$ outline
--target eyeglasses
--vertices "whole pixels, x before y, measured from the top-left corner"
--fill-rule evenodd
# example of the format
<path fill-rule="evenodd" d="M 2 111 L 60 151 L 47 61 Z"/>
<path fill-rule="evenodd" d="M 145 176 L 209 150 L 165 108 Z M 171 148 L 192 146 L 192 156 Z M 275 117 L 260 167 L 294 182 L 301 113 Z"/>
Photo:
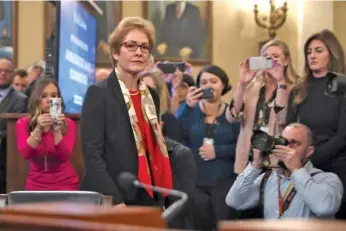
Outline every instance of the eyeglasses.
<path fill-rule="evenodd" d="M 129 51 L 133 52 L 136 51 L 140 46 L 141 51 L 144 53 L 151 53 L 152 48 L 151 47 L 150 45 L 146 44 L 144 44 L 140 45 L 135 42 L 131 41 L 129 42 L 124 42 L 119 45 L 126 47 L 125 48 Z"/>
<path fill-rule="evenodd" d="M 3 73 L 7 75 L 7 74 L 11 74 L 13 71 L 8 69 L 4 69 L 0 68 L 0 73 Z"/>

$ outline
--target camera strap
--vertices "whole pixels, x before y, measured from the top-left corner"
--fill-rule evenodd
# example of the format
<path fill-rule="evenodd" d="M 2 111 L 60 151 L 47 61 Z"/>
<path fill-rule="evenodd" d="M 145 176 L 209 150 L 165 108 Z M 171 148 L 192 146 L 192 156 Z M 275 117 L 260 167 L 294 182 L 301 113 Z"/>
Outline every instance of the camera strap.
<path fill-rule="evenodd" d="M 270 169 L 265 172 L 260 185 L 260 205 L 261 207 L 262 217 L 264 217 L 264 196 L 265 186 L 269 178 L 272 173 L 272 170 Z"/>
<path fill-rule="evenodd" d="M 278 183 L 277 188 L 278 186 L 278 196 L 279 214 L 279 218 L 281 218 L 284 213 L 289 207 L 293 199 L 297 192 L 292 182 L 290 183 L 285 192 L 283 196 L 281 195 L 280 190 L 281 179 L 279 176 L 277 181 Z M 265 185 L 267 182 L 270 176 L 271 176 L 272 170 L 269 170 L 265 172 L 260 185 L 260 203 L 262 215 L 263 218 L 264 216 L 264 197 Z M 312 177 L 317 174 L 322 172 L 323 171 L 319 171 L 317 172 L 311 173 L 311 177 Z"/>

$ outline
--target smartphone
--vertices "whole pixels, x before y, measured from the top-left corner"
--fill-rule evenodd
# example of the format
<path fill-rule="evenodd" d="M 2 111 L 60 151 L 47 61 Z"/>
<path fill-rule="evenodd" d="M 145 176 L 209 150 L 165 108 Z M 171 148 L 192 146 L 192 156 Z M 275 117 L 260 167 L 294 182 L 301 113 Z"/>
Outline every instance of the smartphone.
<path fill-rule="evenodd" d="M 259 56 L 261 57 L 250 57 L 249 60 L 249 69 L 252 70 L 258 70 L 269 69 L 273 67 L 273 60 L 269 57 L 265 57 Z"/>
<path fill-rule="evenodd" d="M 176 69 L 178 69 L 182 72 L 185 72 L 186 67 L 184 62 L 169 62 L 167 63 L 160 63 L 156 66 L 164 73 L 167 74 L 171 73 L 175 73 Z"/>
<path fill-rule="evenodd" d="M 207 89 L 202 89 L 202 95 L 200 99 L 212 99 L 214 96 L 214 89 L 212 88 L 205 88 Z"/>
<path fill-rule="evenodd" d="M 62 112 L 62 102 L 61 98 L 51 98 L 49 99 L 50 113 L 52 117 L 54 122 L 56 122 L 58 117 Z"/>

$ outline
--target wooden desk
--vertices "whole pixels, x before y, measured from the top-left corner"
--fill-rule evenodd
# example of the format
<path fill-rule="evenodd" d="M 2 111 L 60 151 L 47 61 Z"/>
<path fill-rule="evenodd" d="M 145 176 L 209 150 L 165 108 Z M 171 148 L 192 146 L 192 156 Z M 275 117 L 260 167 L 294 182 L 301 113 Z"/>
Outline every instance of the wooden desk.
<path fill-rule="evenodd" d="M 61 219 L 78 220 L 114 224 L 119 224 L 134 225 L 143 227 L 160 228 L 165 227 L 165 223 L 161 218 L 161 210 L 157 208 L 147 207 L 128 207 L 123 209 L 114 207 L 105 207 L 94 205 L 87 205 L 63 203 L 41 203 L 37 204 L 23 204 L 6 207 L 0 209 L 0 215 L 15 215 L 35 217 L 39 217 Z"/>
<path fill-rule="evenodd" d="M 6 120 L 7 128 L 7 140 L 6 147 L 7 145 L 6 154 L 6 192 L 24 190 L 24 187 L 28 169 L 28 162 L 22 158 L 19 154 L 17 146 L 16 125 L 17 120 L 23 117 L 28 115 L 26 114 L 2 113 L 0 115 L 0 119 Z M 79 124 L 80 116 L 77 114 L 72 114 L 70 115 L 65 115 L 69 118 L 75 121 L 77 130 L 76 133 L 76 138 L 74 150 L 71 157 L 71 161 L 78 175 L 81 183 L 84 177 L 85 171 L 84 160 L 81 147 L 80 128 L 80 122 Z"/>
<path fill-rule="evenodd" d="M 287 219 L 283 220 L 255 220 L 233 221 L 228 221 L 220 222 L 218 231 L 346 231 L 346 221 L 334 220 L 324 220 L 312 219 L 308 220 L 300 219 Z"/>
<path fill-rule="evenodd" d="M 64 230 L 65 231 L 167 231 L 167 229 L 146 228 L 144 227 L 124 225 L 114 224 L 107 224 L 91 222 L 75 220 L 69 220 L 49 218 L 43 218 L 41 217 L 37 218 L 24 216 L 2 215 L 0 217 L 0 231 L 60 231 Z"/>

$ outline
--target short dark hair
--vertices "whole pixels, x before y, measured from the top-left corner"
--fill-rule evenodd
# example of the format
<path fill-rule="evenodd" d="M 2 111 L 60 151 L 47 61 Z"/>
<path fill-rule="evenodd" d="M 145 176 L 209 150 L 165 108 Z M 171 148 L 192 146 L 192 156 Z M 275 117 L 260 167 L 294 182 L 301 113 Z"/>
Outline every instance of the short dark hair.
<path fill-rule="evenodd" d="M 224 85 L 224 88 L 222 92 L 222 95 L 224 95 L 232 89 L 232 87 L 233 86 L 229 85 L 229 78 L 225 71 L 220 67 L 215 65 L 208 65 L 204 67 L 203 68 L 199 73 L 197 76 L 196 83 L 197 86 L 200 87 L 200 80 L 203 73 L 206 72 L 214 75 L 218 77 Z"/>
<path fill-rule="evenodd" d="M 189 87 L 194 86 L 196 86 L 195 80 L 194 80 L 193 76 L 187 73 L 183 73 L 182 80 L 182 82 L 186 83 Z"/>
<path fill-rule="evenodd" d="M 23 78 L 27 77 L 28 73 L 25 69 L 17 69 L 13 72 L 15 72 L 15 76 L 17 76 L 17 75 L 21 77 L 22 78 Z"/>

